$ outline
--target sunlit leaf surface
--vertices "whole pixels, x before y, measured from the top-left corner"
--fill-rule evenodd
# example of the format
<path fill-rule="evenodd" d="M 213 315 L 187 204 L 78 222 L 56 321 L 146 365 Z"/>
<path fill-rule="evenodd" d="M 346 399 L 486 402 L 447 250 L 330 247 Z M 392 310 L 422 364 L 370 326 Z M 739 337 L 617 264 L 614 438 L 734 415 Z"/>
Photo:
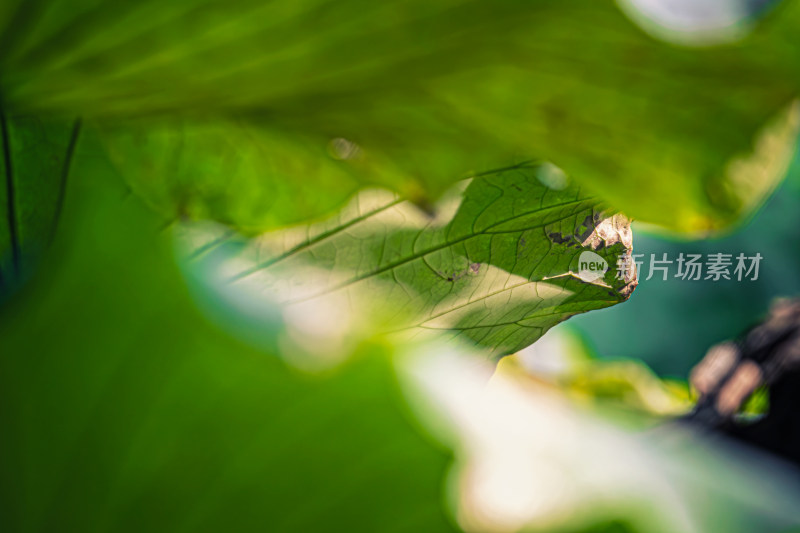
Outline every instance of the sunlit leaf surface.
<path fill-rule="evenodd" d="M 800 490 L 797 467 L 691 430 L 676 423 L 653 426 L 652 422 L 618 410 L 589 410 L 585 401 L 575 403 L 546 381 L 502 368 L 496 369 L 454 342 L 445 345 L 424 347 L 399 366 L 401 381 L 407 386 L 417 412 L 427 426 L 457 450 L 453 485 L 458 487 L 458 519 L 466 531 L 567 533 L 632 531 L 654 533 L 748 533 L 755 530 L 774 533 L 793 531 L 800 525 L 800 514 L 796 504 Z M 631 528 L 601 526 L 612 518 L 628 524 Z"/>
<path fill-rule="evenodd" d="M 214 289 L 239 294 L 244 300 L 262 299 L 279 305 L 288 321 L 304 331 L 298 336 L 307 341 L 314 331 L 321 332 L 320 344 L 329 345 L 329 332 L 342 336 L 353 330 L 417 336 L 431 331 L 468 339 L 497 356 L 506 355 L 535 342 L 548 328 L 575 314 L 612 305 L 626 300 L 635 285 L 634 271 L 618 270 L 617 263 L 631 259 L 631 232 L 625 217 L 604 211 L 602 204 L 575 185 L 557 191 L 542 184 L 537 176 L 548 168 L 531 164 L 494 172 L 473 179 L 449 194 L 430 214 L 381 190 L 365 192 L 337 217 L 319 224 L 270 233 L 250 240 L 204 233 L 202 227 L 188 236 L 195 240 L 194 269 L 211 269 Z M 605 268 L 592 279 L 581 277 L 581 261 L 605 262 Z"/>

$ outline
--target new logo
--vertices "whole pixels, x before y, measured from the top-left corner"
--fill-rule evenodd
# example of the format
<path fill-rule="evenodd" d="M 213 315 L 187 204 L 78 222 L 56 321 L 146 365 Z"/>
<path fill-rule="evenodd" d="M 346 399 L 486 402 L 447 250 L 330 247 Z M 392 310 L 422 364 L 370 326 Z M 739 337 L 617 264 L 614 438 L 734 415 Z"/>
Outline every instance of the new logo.
<path fill-rule="evenodd" d="M 578 277 L 586 282 L 592 282 L 603 277 L 608 270 L 608 264 L 604 258 L 597 254 L 591 251 L 583 251 L 579 257 L 579 262 Z"/>

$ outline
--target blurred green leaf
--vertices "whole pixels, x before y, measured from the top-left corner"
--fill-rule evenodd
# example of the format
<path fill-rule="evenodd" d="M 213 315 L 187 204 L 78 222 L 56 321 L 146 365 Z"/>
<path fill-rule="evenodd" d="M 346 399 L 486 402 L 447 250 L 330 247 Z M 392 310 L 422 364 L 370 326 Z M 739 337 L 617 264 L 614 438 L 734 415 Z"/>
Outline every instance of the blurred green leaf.
<path fill-rule="evenodd" d="M 0 311 L 0 425 L 4 439 L 0 459 L 0 512 L 4 531 L 24 532 L 153 531 L 452 531 L 443 507 L 442 481 L 449 455 L 421 436 L 408 418 L 385 353 L 375 348 L 333 374 L 311 377 L 288 370 L 278 357 L 248 347 L 224 334 L 197 313 L 174 263 L 168 234 L 157 233 L 161 222 L 127 194 L 98 147 L 88 135 L 79 144 L 67 190 L 61 229 L 36 278 Z"/>
<path fill-rule="evenodd" d="M 326 167 L 325 146 L 338 137 L 358 145 L 375 166 L 400 177 L 397 189 L 405 195 L 439 195 L 451 182 L 475 172 L 535 157 L 552 161 L 605 200 L 635 218 L 684 231 L 710 230 L 729 225 L 757 207 L 782 174 L 781 162 L 794 145 L 797 113 L 786 110 L 800 90 L 800 50 L 795 39 L 800 11 L 795 3 L 782 2 L 740 42 L 702 49 L 681 48 L 654 40 L 623 15 L 613 1 L 577 0 L 504 1 L 491 4 L 470 0 L 431 3 L 419 0 L 379 2 L 312 0 L 285 2 L 178 0 L 167 5 L 153 0 L 123 4 L 101 0 L 18 2 L 4 11 L 0 89 L 9 106 L 105 117 L 180 113 L 200 117 L 242 117 L 317 143 L 311 150 L 281 151 L 296 171 Z M 265 180 L 280 180 L 282 172 L 265 173 Z M 315 180 L 314 176 L 295 175 L 293 180 Z"/>
<path fill-rule="evenodd" d="M 174 118 L 167 120 L 142 120 L 100 125 L 101 136 L 120 173 L 132 189 L 167 219 L 215 220 L 248 232 L 295 224 L 317 218 L 340 207 L 362 187 L 368 184 L 381 184 L 402 191 L 405 186 L 402 178 L 388 168 L 377 166 L 362 156 L 358 147 L 344 139 L 309 138 L 289 132 L 280 132 L 247 120 L 201 121 Z"/>
<path fill-rule="evenodd" d="M 331 345 L 330 336 L 345 336 L 351 331 L 423 335 L 432 331 L 466 338 L 500 357 L 530 345 L 552 326 L 578 313 L 613 305 L 627 299 L 636 284 L 633 275 L 617 277 L 617 260 L 630 260 L 631 234 L 626 217 L 606 211 L 597 198 L 587 196 L 578 185 L 555 191 L 543 185 L 536 176 L 548 167 L 530 164 L 488 173 L 451 192 L 430 215 L 384 191 L 365 191 L 342 213 L 326 222 L 269 233 L 255 239 L 227 238 L 202 227 L 188 237 L 202 247 L 195 269 L 214 271 L 219 279 L 218 290 L 231 291 L 244 300 L 256 298 L 280 305 L 290 323 L 296 325 L 304 342 L 322 329 L 316 351 Z M 607 270 L 590 279 L 580 279 L 580 263 L 590 251 L 591 260 L 606 261 Z"/>
<path fill-rule="evenodd" d="M 80 122 L 48 121 L 29 115 L 7 115 L 0 108 L 0 174 L 2 185 L 0 189 L 0 302 L 4 300 L 16 286 L 31 274 L 31 270 L 49 242 L 53 240 L 64 198 L 65 184 L 69 174 L 72 156 L 80 127 Z"/>

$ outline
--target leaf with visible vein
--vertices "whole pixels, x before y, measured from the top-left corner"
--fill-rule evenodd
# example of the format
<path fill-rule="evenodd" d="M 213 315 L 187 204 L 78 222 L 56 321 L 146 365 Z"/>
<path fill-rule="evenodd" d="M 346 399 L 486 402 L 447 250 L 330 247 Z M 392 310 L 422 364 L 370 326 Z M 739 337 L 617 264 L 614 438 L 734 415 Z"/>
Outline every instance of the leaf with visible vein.
<path fill-rule="evenodd" d="M 574 314 L 613 305 L 627 299 L 635 284 L 634 273 L 618 276 L 617 261 L 630 261 L 631 237 L 628 221 L 623 215 L 609 213 L 598 199 L 586 195 L 577 185 L 560 190 L 549 189 L 536 178 L 542 167 L 528 164 L 474 178 L 469 184 L 451 192 L 430 215 L 382 190 L 364 192 L 342 213 L 328 222 L 271 233 L 251 240 L 230 238 L 201 254 L 194 268 L 212 268 L 225 279 L 221 288 L 279 303 L 290 323 L 313 336 L 315 327 L 341 334 L 353 330 L 420 336 L 432 331 L 469 339 L 497 356 L 511 353 L 534 342 L 549 328 Z M 579 257 L 583 251 L 594 251 L 610 266 L 603 277 L 587 283 L 579 275 Z"/>

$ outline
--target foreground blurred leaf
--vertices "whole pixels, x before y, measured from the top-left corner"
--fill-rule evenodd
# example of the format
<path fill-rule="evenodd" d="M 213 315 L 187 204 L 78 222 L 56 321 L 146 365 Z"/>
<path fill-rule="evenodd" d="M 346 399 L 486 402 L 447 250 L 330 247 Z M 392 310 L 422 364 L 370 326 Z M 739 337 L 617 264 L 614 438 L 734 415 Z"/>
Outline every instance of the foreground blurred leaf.
<path fill-rule="evenodd" d="M 470 0 L 433 3 L 417 0 L 381 2 L 310 0 L 287 2 L 180 0 L 165 5 L 154 0 L 123 4 L 101 0 L 14 2 L 0 14 L 3 29 L 0 90 L 10 106 L 98 116 L 137 116 L 179 112 L 202 117 L 239 116 L 318 143 L 313 149 L 282 152 L 297 172 L 324 166 L 318 159 L 331 139 L 342 138 L 359 145 L 368 158 L 406 178 L 400 192 L 424 190 L 435 197 L 457 178 L 533 156 L 551 161 L 631 217 L 686 231 L 709 230 L 730 224 L 757 206 L 778 179 L 796 138 L 796 113 L 785 111 L 800 91 L 800 51 L 796 39 L 800 6 L 784 1 L 741 42 L 700 50 L 675 47 L 652 39 L 626 18 L 612 1 L 580 0 L 501 1 L 491 4 Z M 315 180 L 314 176 L 297 174 L 294 180 Z M 281 178 L 264 170 L 265 181 Z"/>
<path fill-rule="evenodd" d="M 435 331 L 469 339 L 496 356 L 507 355 L 534 342 L 552 326 L 577 313 L 607 307 L 626 300 L 635 285 L 634 273 L 617 278 L 617 261 L 631 259 L 631 233 L 626 217 L 607 212 L 596 198 L 586 196 L 578 186 L 570 186 L 560 191 L 547 188 L 536 177 L 549 167 L 522 165 L 477 177 L 445 198 L 433 214 L 427 215 L 414 206 L 382 191 L 366 191 L 338 216 L 320 224 L 271 233 L 252 240 L 231 237 L 208 249 L 218 236 L 201 228 L 191 237 L 201 248 L 195 269 L 214 271 L 217 290 L 237 293 L 242 300 L 262 299 L 280 305 L 287 322 L 297 328 L 297 339 L 317 352 L 332 347 L 331 337 L 345 337 L 354 330 L 369 334 L 395 332 L 417 336 Z M 606 261 L 608 269 L 589 281 L 579 277 L 580 261 L 585 261 L 584 252 L 590 252 L 591 260 Z"/>
<path fill-rule="evenodd" d="M 414 190 L 407 189 L 403 177 L 388 166 L 376 165 L 362 154 L 357 146 L 344 139 L 311 138 L 285 131 L 278 131 L 246 120 L 203 121 L 175 118 L 168 120 L 140 120 L 100 126 L 100 134 L 119 171 L 131 188 L 167 219 L 212 219 L 247 232 L 295 224 L 313 219 L 341 207 L 360 187 L 369 183 L 387 186 L 414 196 Z"/>
<path fill-rule="evenodd" d="M 447 454 L 430 446 L 407 421 L 390 366 L 379 354 L 353 362 L 333 375 L 309 378 L 287 370 L 279 359 L 247 347 L 225 335 L 198 315 L 184 288 L 164 237 L 157 239 L 159 222 L 110 178 L 110 166 L 85 136 L 79 145 L 67 190 L 62 229 L 35 280 L 0 312 L 0 429 L 4 438 L 0 458 L 0 513 L 3 531 L 25 532 L 150 531 L 447 531 L 451 529 L 442 507 L 442 482 Z"/>
<path fill-rule="evenodd" d="M 29 275 L 37 259 L 54 236 L 64 198 L 65 183 L 69 175 L 72 156 L 80 127 L 79 123 L 44 121 L 37 117 L 28 115 L 6 115 L 0 108 L 0 178 L 0 284 L 0 303 Z"/>
<path fill-rule="evenodd" d="M 401 381 L 408 389 L 416 411 L 426 425 L 454 448 L 457 460 L 451 479 L 457 490 L 458 521 L 467 531 L 572 533 L 618 518 L 631 526 L 629 531 L 652 533 L 749 533 L 755 531 L 778 533 L 800 525 L 800 511 L 797 506 L 800 486 L 797 467 L 734 443 L 692 431 L 671 421 L 654 425 L 652 418 L 639 417 L 601 402 L 588 409 L 585 401 L 574 402 L 556 387 L 502 364 L 497 368 L 455 342 L 434 347 L 424 346 L 398 366 Z"/>

